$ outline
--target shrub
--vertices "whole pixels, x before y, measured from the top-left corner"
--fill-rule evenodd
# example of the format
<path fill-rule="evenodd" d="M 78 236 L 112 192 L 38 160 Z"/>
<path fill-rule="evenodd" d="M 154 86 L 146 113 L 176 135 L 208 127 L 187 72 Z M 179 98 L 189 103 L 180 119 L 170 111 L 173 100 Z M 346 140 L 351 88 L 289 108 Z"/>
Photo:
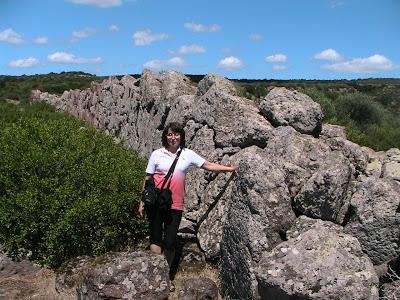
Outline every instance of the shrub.
<path fill-rule="evenodd" d="M 351 120 L 361 125 L 372 124 L 378 124 L 382 122 L 385 113 L 383 107 L 378 103 L 373 100 L 372 97 L 357 93 L 340 96 L 337 100 L 336 105 L 336 109 L 339 119 L 347 120 Z"/>
<path fill-rule="evenodd" d="M 42 103 L 30 105 L 12 105 L 0 104 L 0 241 L 8 252 L 17 253 L 21 248 L 32 251 L 32 259 L 55 268 L 65 260 L 80 255 L 96 255 L 121 248 L 127 245 L 129 238 L 133 241 L 143 238 L 147 229 L 144 220 L 137 215 L 137 209 L 144 172 L 144 163 L 135 152 L 114 144 L 111 137 L 105 136 L 93 128 L 62 113 L 57 113 L 49 106 Z"/>

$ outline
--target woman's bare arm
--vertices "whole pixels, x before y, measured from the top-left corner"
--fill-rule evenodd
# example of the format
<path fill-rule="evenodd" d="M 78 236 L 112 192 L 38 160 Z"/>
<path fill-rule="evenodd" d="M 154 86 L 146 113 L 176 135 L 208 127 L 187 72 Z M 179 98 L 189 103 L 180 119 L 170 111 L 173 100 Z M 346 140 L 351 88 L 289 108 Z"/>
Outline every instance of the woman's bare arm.
<path fill-rule="evenodd" d="M 236 169 L 236 167 L 232 166 L 228 166 L 220 164 L 207 161 L 205 161 L 205 162 L 202 166 L 202 168 L 208 171 L 219 172 L 234 172 Z"/>

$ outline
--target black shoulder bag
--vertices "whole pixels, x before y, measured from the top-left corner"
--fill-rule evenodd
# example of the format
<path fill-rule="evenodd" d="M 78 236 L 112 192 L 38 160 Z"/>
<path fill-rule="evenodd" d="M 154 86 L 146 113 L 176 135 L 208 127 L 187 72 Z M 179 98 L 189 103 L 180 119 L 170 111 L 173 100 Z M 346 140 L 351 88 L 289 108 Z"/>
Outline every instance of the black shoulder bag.
<path fill-rule="evenodd" d="M 161 189 L 155 188 L 154 178 L 152 177 L 145 182 L 145 188 L 142 194 L 142 200 L 147 207 L 158 207 L 162 210 L 166 210 L 165 211 L 170 209 L 172 204 L 172 193 L 170 189 L 169 190 L 171 181 L 169 181 L 167 186 L 164 190 L 165 185 L 173 173 L 178 160 L 182 150 L 180 150 L 177 154 L 174 161 L 169 170 L 166 176 L 164 177 L 163 182 Z"/>

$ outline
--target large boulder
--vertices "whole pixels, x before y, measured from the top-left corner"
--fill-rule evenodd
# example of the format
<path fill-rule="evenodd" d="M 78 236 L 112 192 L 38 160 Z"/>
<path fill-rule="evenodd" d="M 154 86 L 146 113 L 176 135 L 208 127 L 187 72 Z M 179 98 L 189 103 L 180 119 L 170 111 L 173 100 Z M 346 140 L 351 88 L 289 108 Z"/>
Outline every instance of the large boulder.
<path fill-rule="evenodd" d="M 204 252 L 207 258 L 212 259 L 220 258 L 220 245 L 222 238 L 223 230 L 227 217 L 227 208 L 232 198 L 232 191 L 235 184 L 236 173 L 222 173 L 217 176 L 207 187 L 203 195 L 201 204 L 198 210 L 199 215 L 197 237 L 201 248 Z M 235 166 L 239 164 L 241 153 L 239 152 L 228 159 L 222 161 L 224 164 L 235 165 Z"/>
<path fill-rule="evenodd" d="M 164 256 L 140 251 L 135 252 L 122 252 L 105 255 L 94 260 L 87 269 L 81 281 L 78 283 L 77 290 L 78 299 L 164 299 L 168 297 L 169 293 L 169 268 Z"/>
<path fill-rule="evenodd" d="M 362 252 L 359 242 L 353 237 L 343 233 L 339 227 L 332 226 L 329 222 L 321 221 L 292 238 L 278 245 L 269 252 L 265 252 L 258 265 L 256 273 L 259 293 L 262 299 L 352 299 L 378 299 L 378 286 L 379 282 L 370 259 Z M 329 223 L 325 227 L 324 223 Z"/>
<path fill-rule="evenodd" d="M 237 95 L 237 91 L 233 83 L 227 79 L 219 76 L 215 74 L 209 73 L 211 74 L 208 74 L 199 82 L 198 86 L 197 95 L 201 96 L 205 94 L 208 90 L 212 88 L 221 92 L 232 95 L 236 96 Z"/>
<path fill-rule="evenodd" d="M 193 110 L 193 118 L 198 123 L 206 124 L 214 130 L 215 134 L 215 143 L 216 147 L 221 148 L 235 146 L 243 148 L 253 145 L 257 145 L 261 147 L 265 147 L 269 133 L 273 128 L 270 123 L 258 114 L 258 108 L 252 102 L 247 99 L 225 93 L 211 87 L 204 95 L 195 98 Z"/>
<path fill-rule="evenodd" d="M 350 208 L 348 216 L 348 222 L 345 227 L 345 232 L 357 237 L 361 244 L 363 250 L 370 257 L 374 264 L 379 265 L 400 255 L 400 186 L 395 182 L 388 179 L 381 179 L 372 177 L 366 178 L 363 177 L 356 187 L 356 190 L 352 196 L 350 202 Z"/>
<path fill-rule="evenodd" d="M 331 155 L 326 158 L 319 168 L 301 188 L 299 192 L 294 199 L 294 207 L 300 212 L 310 217 L 331 221 L 340 224 L 343 222 L 349 203 L 349 199 L 347 196 L 348 187 L 352 178 L 352 169 L 349 162 L 339 156 Z"/>
<path fill-rule="evenodd" d="M 269 122 L 275 126 L 291 126 L 301 133 L 310 134 L 318 136 L 321 131 L 323 114 L 320 105 L 312 100 L 310 97 L 297 91 L 291 91 L 285 88 L 281 87 L 272 89 L 260 104 L 261 113 L 266 117 Z"/>
<path fill-rule="evenodd" d="M 265 149 L 269 161 L 273 161 L 285 174 L 285 181 L 289 188 L 290 194 L 291 197 L 295 197 L 298 193 L 303 185 L 308 181 L 312 174 L 325 165 L 325 158 L 332 153 L 330 147 L 320 140 L 308 135 L 302 134 L 294 130 L 292 127 L 287 126 L 285 127 L 279 127 L 272 131 Z M 340 152 L 336 154 L 340 157 Z"/>
<path fill-rule="evenodd" d="M 253 146 L 239 152 L 240 162 L 232 191 L 232 198 L 229 204 L 221 243 L 220 281 L 224 294 L 236 299 L 242 299 L 257 298 L 257 283 L 255 277 L 254 269 L 264 252 L 269 250 L 282 241 L 286 231 L 291 226 L 295 219 L 295 215 L 291 207 L 291 200 L 288 188 L 285 182 L 285 173 L 276 166 L 265 151 L 257 147 Z"/>

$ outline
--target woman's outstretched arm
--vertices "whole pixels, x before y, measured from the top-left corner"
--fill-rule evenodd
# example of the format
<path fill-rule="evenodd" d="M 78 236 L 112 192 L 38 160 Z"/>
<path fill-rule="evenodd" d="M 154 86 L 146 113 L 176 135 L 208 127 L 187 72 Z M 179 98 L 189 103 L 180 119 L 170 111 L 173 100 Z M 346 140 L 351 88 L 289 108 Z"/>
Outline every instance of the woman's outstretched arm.
<path fill-rule="evenodd" d="M 236 168 L 235 166 L 228 166 L 220 164 L 207 161 L 205 161 L 203 165 L 201 167 L 206 170 L 208 171 L 221 172 L 233 172 L 237 169 Z"/>

